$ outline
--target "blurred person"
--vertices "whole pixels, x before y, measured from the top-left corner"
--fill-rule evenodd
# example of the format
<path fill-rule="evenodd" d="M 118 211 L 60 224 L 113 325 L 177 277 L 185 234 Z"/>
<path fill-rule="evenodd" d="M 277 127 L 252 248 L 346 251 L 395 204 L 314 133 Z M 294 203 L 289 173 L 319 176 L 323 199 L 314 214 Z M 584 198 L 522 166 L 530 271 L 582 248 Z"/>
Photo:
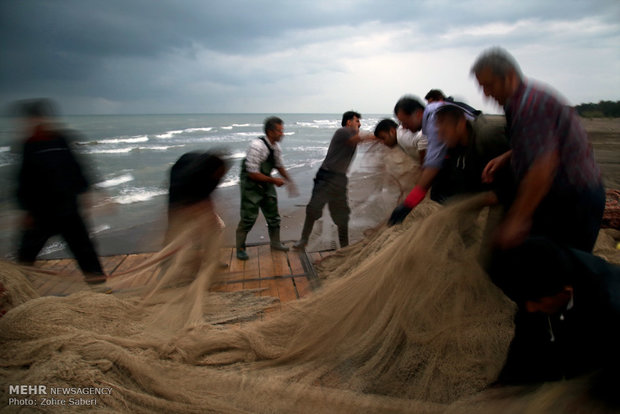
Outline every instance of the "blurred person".
<path fill-rule="evenodd" d="M 500 249 L 518 246 L 529 235 L 543 235 L 568 246 L 591 252 L 598 234 L 605 205 L 605 195 L 600 171 L 587 136 L 576 112 L 548 88 L 525 78 L 513 57 L 502 48 L 492 48 L 485 51 L 478 57 L 471 70 L 485 96 L 492 98 L 505 109 L 507 125 L 507 135 L 511 149 L 489 162 L 483 171 L 482 177 L 485 182 L 492 182 L 500 169 L 511 167 L 518 185 L 515 199 L 496 233 L 495 242 Z"/>
<path fill-rule="evenodd" d="M 444 101 L 446 98 L 444 94 L 441 90 L 437 89 L 431 89 L 425 96 L 424 98 L 427 102 L 429 104 L 433 102 L 442 101 Z"/>
<path fill-rule="evenodd" d="M 276 188 L 288 184 L 292 195 L 296 195 L 296 187 L 283 165 L 281 151 L 279 143 L 284 135 L 284 123 L 279 117 L 270 117 L 265 120 L 264 125 L 265 136 L 252 141 L 242 164 L 240 177 L 241 199 L 240 214 L 241 218 L 236 231 L 236 255 L 239 260 L 248 260 L 249 256 L 246 251 L 246 239 L 258 216 L 259 208 L 262 212 L 267 222 L 271 248 L 275 250 L 288 251 L 288 247 L 280 242 L 280 217 L 278 211 Z M 271 172 L 275 168 L 283 178 L 272 177 Z"/>
<path fill-rule="evenodd" d="M 55 122 L 56 113 L 55 106 L 50 100 L 43 99 L 18 102 L 16 108 L 24 123 L 25 137 L 22 153 L 22 162 L 18 177 L 17 198 L 20 208 L 26 211 L 21 227 L 21 238 L 18 254 L 18 261 L 25 264 L 33 264 L 38 254 L 51 236 L 59 234 L 64 238 L 83 272 L 87 283 L 96 284 L 105 282 L 106 278 L 81 214 L 78 197 L 89 189 L 89 182 L 82 167 L 70 147 L 71 131 L 60 129 Z"/>
<path fill-rule="evenodd" d="M 183 154 L 174 164 L 170 171 L 168 202 L 168 228 L 166 236 L 166 242 L 171 241 L 178 232 L 184 230 L 179 228 L 179 223 L 183 223 L 185 214 L 189 210 L 203 207 L 208 213 L 213 214 L 217 217 L 216 221 L 221 224 L 219 228 L 223 228 L 223 222 L 216 213 L 212 205 L 211 194 L 216 189 L 222 178 L 226 173 L 228 166 L 222 158 L 216 154 L 204 151 L 196 151 Z"/>
<path fill-rule="evenodd" d="M 434 181 L 431 191 L 431 199 L 440 203 L 444 202 L 456 195 L 486 191 L 495 189 L 490 184 L 482 182 L 482 171 L 489 161 L 509 149 L 509 145 L 505 135 L 505 123 L 489 119 L 486 115 L 479 116 L 474 120 L 468 120 L 462 108 L 449 102 L 448 102 L 437 110 L 436 117 L 439 138 L 448 148 L 445 159 L 440 171 Z M 505 186 L 510 186 L 510 176 L 505 176 L 500 182 Z M 505 202 L 509 194 L 504 196 L 504 190 L 500 188 L 500 199 Z"/>
<path fill-rule="evenodd" d="M 455 101 L 452 96 L 446 97 L 443 92 L 439 89 L 432 89 L 425 95 L 425 99 L 428 104 L 435 102 L 444 102 L 444 101 L 453 103 L 461 107 L 466 111 L 476 116 L 480 115 L 483 111 L 478 110 L 463 102 Z"/>
<path fill-rule="evenodd" d="M 515 334 L 509 348 L 505 364 L 498 378 L 498 383 L 503 385 L 530 383 L 558 380 L 595 373 L 590 380 L 591 396 L 615 402 L 616 407 L 620 407 L 620 399 L 617 392 L 617 373 L 620 368 L 618 351 L 620 344 L 617 328 L 620 324 L 620 267 L 579 249 L 570 249 L 544 237 L 530 237 L 517 247 L 499 252 L 494 256 L 492 267 L 492 279 L 518 307 L 515 323 Z"/>
<path fill-rule="evenodd" d="M 410 95 L 406 95 L 399 99 L 394 108 L 394 114 L 404 128 L 414 132 L 421 131 L 428 139 L 428 147 L 424 158 L 422 174 L 418 182 L 403 202 L 394 209 L 388 221 L 389 226 L 401 223 L 406 217 L 425 197 L 442 167 L 447 153 L 447 147 L 439 138 L 435 118 L 436 111 L 447 102 L 443 101 L 433 102 L 425 107 L 419 99 Z M 464 109 L 466 116 L 470 119 L 474 119 L 475 115 Z"/>
<path fill-rule="evenodd" d="M 324 207 L 327 203 L 332 219 L 338 228 L 338 236 L 341 249 L 349 244 L 348 226 L 350 213 L 347 196 L 347 171 L 354 155 L 358 144 L 363 141 L 376 139 L 373 135 L 360 133 L 361 115 L 354 111 L 347 111 L 342 115 L 341 127 L 333 135 L 325 158 L 315 177 L 311 198 L 306 208 L 306 215 L 300 239 L 293 246 L 298 249 L 303 249 L 307 244 L 315 222 L 322 217 Z"/>

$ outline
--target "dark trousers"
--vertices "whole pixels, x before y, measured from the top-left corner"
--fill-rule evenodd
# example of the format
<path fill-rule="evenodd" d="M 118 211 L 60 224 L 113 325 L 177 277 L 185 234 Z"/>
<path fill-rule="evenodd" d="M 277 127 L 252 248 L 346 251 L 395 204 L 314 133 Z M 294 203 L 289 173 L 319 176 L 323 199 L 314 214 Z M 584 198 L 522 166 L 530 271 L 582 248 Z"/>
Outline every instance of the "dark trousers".
<path fill-rule="evenodd" d="M 348 245 L 348 225 L 350 213 L 347 197 L 347 179 L 346 174 L 334 173 L 320 168 L 314 180 L 314 185 L 310 201 L 306 208 L 306 217 L 302 234 L 302 239 L 307 240 L 312 230 L 313 225 L 315 221 L 321 218 L 324 206 L 327 204 L 333 221 L 337 225 L 341 247 Z"/>
<path fill-rule="evenodd" d="M 21 263 L 32 264 L 47 241 L 51 236 L 59 234 L 63 237 L 77 261 L 80 268 L 84 274 L 88 274 L 103 275 L 103 270 L 100 263 L 92 242 L 89 237 L 86 227 L 78 211 L 65 212 L 62 216 L 44 217 L 35 217 L 33 226 L 22 231 L 20 246 L 18 252 L 18 259 Z"/>
<path fill-rule="evenodd" d="M 276 190 L 273 184 L 257 184 L 249 180 L 245 181 L 242 180 L 241 187 L 241 197 L 240 214 L 241 218 L 236 231 L 236 247 L 239 249 L 244 249 L 247 235 L 254 225 L 258 217 L 259 209 L 262 211 L 271 234 L 277 232 L 279 238 L 279 232 L 281 219 L 279 215 Z"/>

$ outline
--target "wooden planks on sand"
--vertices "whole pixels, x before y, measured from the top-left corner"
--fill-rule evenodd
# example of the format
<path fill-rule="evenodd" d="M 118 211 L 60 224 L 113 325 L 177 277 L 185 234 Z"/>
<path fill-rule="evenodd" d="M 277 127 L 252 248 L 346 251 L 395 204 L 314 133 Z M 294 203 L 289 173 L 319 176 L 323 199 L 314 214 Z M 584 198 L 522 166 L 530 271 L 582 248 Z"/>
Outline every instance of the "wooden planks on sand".
<path fill-rule="evenodd" d="M 250 259 L 242 262 L 236 258 L 235 249 L 231 247 L 220 249 L 220 259 L 222 266 L 220 270 L 220 282 L 212 287 L 212 291 L 230 292 L 256 288 L 258 295 L 277 297 L 280 301 L 272 310 L 281 310 L 281 305 L 308 296 L 319 284 L 312 265 L 330 253 L 308 253 L 293 250 L 286 252 L 272 250 L 268 244 L 259 244 L 246 247 Z M 81 289 L 83 277 L 74 259 L 38 260 L 34 266 L 57 273 L 49 278 L 39 277 L 31 280 L 35 289 L 42 295 L 64 296 Z M 142 253 L 101 257 L 101 262 L 107 275 L 116 277 L 120 287 L 129 289 L 145 285 L 154 281 L 158 273 L 156 269 L 129 276 L 123 275 L 153 257 L 154 253 Z"/>

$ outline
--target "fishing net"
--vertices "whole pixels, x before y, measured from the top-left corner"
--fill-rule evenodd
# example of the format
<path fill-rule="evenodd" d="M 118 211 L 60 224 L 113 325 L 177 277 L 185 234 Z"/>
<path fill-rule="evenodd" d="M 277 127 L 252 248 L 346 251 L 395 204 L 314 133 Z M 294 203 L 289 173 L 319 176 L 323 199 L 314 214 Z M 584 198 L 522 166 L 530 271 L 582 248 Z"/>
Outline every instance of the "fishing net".
<path fill-rule="evenodd" d="M 349 225 L 349 238 L 351 243 L 363 240 L 366 236 L 374 231 L 375 227 L 386 220 L 388 214 L 403 200 L 419 178 L 421 171 L 419 163 L 406 154 L 399 146 L 389 148 L 379 142 L 359 144 L 356 155 L 352 162 L 347 175 L 349 180 L 348 191 L 349 206 L 351 210 Z M 338 238 L 337 227 L 333 222 L 326 206 L 322 218 L 316 221 L 306 249 L 310 251 L 334 250 L 338 248 L 337 242 Z"/>
<path fill-rule="evenodd" d="M 0 320 L 0 383 L 0 401 L 6 406 L 9 384 L 43 384 L 49 387 L 109 387 L 110 393 L 96 396 L 97 409 L 102 412 L 254 413 L 291 412 L 307 413 L 412 412 L 521 412 L 542 407 L 551 411 L 573 406 L 595 410 L 596 405 L 583 399 L 585 386 L 577 381 L 546 385 L 538 389 L 488 389 L 502 366 L 512 334 L 514 305 L 492 284 L 478 262 L 489 212 L 484 195 L 444 208 L 426 200 L 401 226 L 380 229 L 368 240 L 348 248 L 355 261 L 336 256 L 329 267 L 321 269 L 325 276 L 321 287 L 306 298 L 289 305 L 266 321 L 256 317 L 274 301 L 248 292 L 227 293 L 206 291 L 217 281 L 217 229 L 210 218 L 190 215 L 182 230 L 153 262 L 107 283 L 115 289 L 111 295 L 80 289 L 67 297 L 37 297 L 30 285 L 37 277 L 32 270 L 5 263 L 0 265 L 0 280 L 9 288 L 14 306 Z M 135 278 L 152 265 L 162 273 L 151 285 L 123 289 L 123 277 Z M 75 411 L 90 411 L 93 406 L 74 406 Z M 57 411 L 57 407 L 37 406 L 36 410 Z"/>

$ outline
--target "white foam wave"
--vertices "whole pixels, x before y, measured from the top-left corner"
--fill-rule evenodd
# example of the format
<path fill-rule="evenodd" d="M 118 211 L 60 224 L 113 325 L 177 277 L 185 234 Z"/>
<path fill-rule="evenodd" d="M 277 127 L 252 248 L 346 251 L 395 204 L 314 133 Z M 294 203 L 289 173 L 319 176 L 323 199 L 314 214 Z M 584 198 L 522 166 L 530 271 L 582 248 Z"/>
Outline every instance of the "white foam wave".
<path fill-rule="evenodd" d="M 100 144 L 108 144 L 129 143 L 134 143 L 147 142 L 149 137 L 145 136 L 133 136 L 135 137 L 125 138 L 121 138 L 107 139 L 95 141 L 95 143 Z"/>
<path fill-rule="evenodd" d="M 183 131 L 184 132 L 189 132 L 187 133 L 196 132 L 201 132 L 199 131 L 207 132 L 212 130 L 214 128 L 210 127 L 200 127 L 198 128 L 188 128 Z"/>
<path fill-rule="evenodd" d="M 129 182 L 135 179 L 133 175 L 129 174 L 125 174 L 120 176 L 109 179 L 99 183 L 95 184 L 96 187 L 101 188 L 107 188 L 116 186 L 124 183 Z"/>
<path fill-rule="evenodd" d="M 341 126 L 339 121 L 337 120 L 314 120 L 311 122 L 300 121 L 296 122 L 296 125 L 303 127 L 314 128 L 338 128 Z"/>
<path fill-rule="evenodd" d="M 246 153 L 244 152 L 237 152 L 235 153 L 234 153 L 224 157 L 226 159 L 238 159 L 242 158 L 246 156 Z"/>
<path fill-rule="evenodd" d="M 256 137 L 260 135 L 260 132 L 236 132 L 235 135 L 240 136 L 247 136 Z"/>
<path fill-rule="evenodd" d="M 180 134 L 184 132 L 183 130 L 170 130 L 172 131 L 168 131 L 165 133 L 156 135 L 156 138 L 164 139 L 171 138 L 175 135 L 176 135 Z"/>
<path fill-rule="evenodd" d="M 101 149 L 84 151 L 84 153 L 91 154 L 119 154 L 128 153 L 132 151 L 137 149 L 139 147 L 126 147 L 128 148 L 108 149 Z"/>
<path fill-rule="evenodd" d="M 4 146 L 0 147 L 0 152 L 10 152 L 11 147 L 9 146 Z"/>
<path fill-rule="evenodd" d="M 219 188 L 222 188 L 234 186 L 238 184 L 240 180 L 238 176 L 234 176 L 236 177 L 229 178 L 225 180 L 218 185 Z"/>
<path fill-rule="evenodd" d="M 233 129 L 233 126 L 225 126 L 221 127 L 221 129 L 229 130 Z"/>
<path fill-rule="evenodd" d="M 120 204 L 130 204 L 142 202 L 150 200 L 155 197 L 167 194 L 166 190 L 150 188 L 129 188 L 122 191 L 120 195 L 112 198 L 112 202 Z"/>
<path fill-rule="evenodd" d="M 63 250 L 66 246 L 65 242 L 59 241 L 54 241 L 41 250 L 40 254 L 43 255 L 49 254 L 55 252 Z"/>

